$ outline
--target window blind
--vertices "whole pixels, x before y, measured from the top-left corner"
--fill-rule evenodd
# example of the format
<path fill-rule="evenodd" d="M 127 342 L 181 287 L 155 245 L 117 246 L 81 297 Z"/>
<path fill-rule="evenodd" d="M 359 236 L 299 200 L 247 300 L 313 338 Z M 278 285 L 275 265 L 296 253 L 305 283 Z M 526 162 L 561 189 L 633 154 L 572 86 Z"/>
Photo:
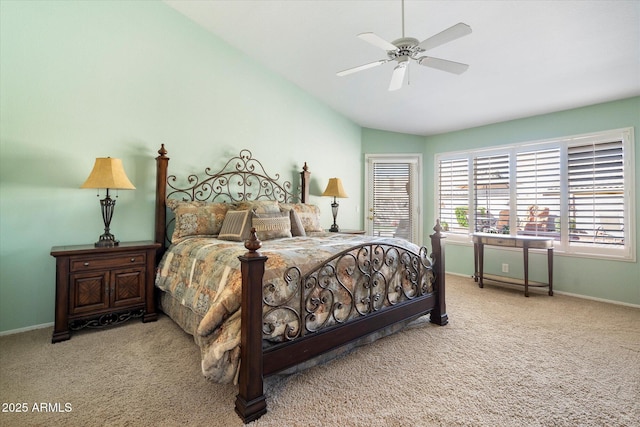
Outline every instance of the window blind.
<path fill-rule="evenodd" d="M 568 187 L 570 214 L 570 244 L 581 245 L 592 243 L 608 245 L 620 245 L 624 243 L 624 174 L 623 141 L 609 141 L 569 146 L 568 151 Z M 593 236 L 593 242 L 589 242 L 588 236 Z"/>
<path fill-rule="evenodd" d="M 474 213 L 474 230 L 480 232 L 497 232 L 498 221 L 500 212 L 509 209 L 509 179 L 510 175 L 509 166 L 509 154 L 500 154 L 491 156 L 479 156 L 474 158 L 474 168 L 473 181 L 475 212 Z"/>
<path fill-rule="evenodd" d="M 516 156 L 516 189 L 517 199 L 516 203 L 517 221 L 522 234 L 533 235 L 551 236 L 560 239 L 561 200 L 560 181 L 560 149 L 549 149 L 535 151 L 519 152 Z"/>
<path fill-rule="evenodd" d="M 438 169 L 439 175 L 439 189 L 440 211 L 439 218 L 445 230 L 451 233 L 464 234 L 468 234 L 469 178 L 469 164 L 468 159 L 440 160 Z"/>
<path fill-rule="evenodd" d="M 373 167 L 372 185 L 373 191 L 373 209 L 375 213 L 373 232 L 374 236 L 389 237 L 400 237 L 409 240 L 413 237 L 411 231 L 414 228 L 411 201 L 412 168 L 410 163 L 400 162 L 396 163 L 384 162 L 374 162 Z"/>

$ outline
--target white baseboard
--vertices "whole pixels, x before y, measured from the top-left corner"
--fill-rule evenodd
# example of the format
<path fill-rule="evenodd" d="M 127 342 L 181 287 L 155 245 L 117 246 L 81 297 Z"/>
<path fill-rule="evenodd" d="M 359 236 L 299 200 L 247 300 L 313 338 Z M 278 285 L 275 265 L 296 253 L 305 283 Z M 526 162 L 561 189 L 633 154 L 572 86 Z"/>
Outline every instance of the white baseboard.
<path fill-rule="evenodd" d="M 54 326 L 54 325 L 55 324 L 52 322 L 43 324 L 37 325 L 35 325 L 17 329 L 5 331 L 0 331 L 0 336 L 3 336 L 16 334 L 33 330 L 41 329 Z"/>
<path fill-rule="evenodd" d="M 634 308 L 640 308 L 640 305 L 613 300 L 588 296 L 585 295 L 572 293 L 563 291 L 559 291 L 554 288 L 553 293 L 577 298 L 612 304 Z M 502 286 L 514 289 L 521 288 L 523 287 L 520 285 L 513 285 L 501 283 L 496 283 L 496 286 Z M 547 289 L 529 288 L 529 292 L 539 292 L 546 293 L 549 291 Z M 455 275 L 456 276 L 469 278 L 473 276 L 466 274 L 447 272 L 447 274 Z"/>
<path fill-rule="evenodd" d="M 618 301 L 588 296 L 561 291 L 558 291 L 554 289 L 554 293 L 584 299 L 590 300 L 617 305 L 629 307 L 634 308 L 640 308 L 640 305 Z"/>

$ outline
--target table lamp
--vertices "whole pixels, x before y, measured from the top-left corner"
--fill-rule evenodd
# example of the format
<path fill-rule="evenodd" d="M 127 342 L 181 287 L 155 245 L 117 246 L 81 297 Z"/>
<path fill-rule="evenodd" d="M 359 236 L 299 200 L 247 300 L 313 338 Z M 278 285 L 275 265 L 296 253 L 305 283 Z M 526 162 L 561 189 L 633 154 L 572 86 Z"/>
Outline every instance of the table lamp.
<path fill-rule="evenodd" d="M 104 232 L 95 244 L 96 247 L 110 247 L 117 246 L 119 243 L 109 229 L 115 206 L 116 200 L 110 198 L 110 190 L 114 189 L 118 190 L 123 189 L 135 189 L 134 185 L 129 180 L 124 170 L 121 159 L 106 157 L 108 158 L 96 158 L 93 169 L 81 188 L 106 189 L 106 197 L 100 200 L 102 215 L 104 223 Z"/>
<path fill-rule="evenodd" d="M 335 197 L 331 204 L 333 217 L 333 224 L 329 231 L 334 232 L 338 232 L 339 228 L 336 221 L 339 205 L 335 198 L 347 198 L 348 197 L 344 189 L 340 178 L 330 178 L 329 182 L 322 196 L 330 196 Z"/>

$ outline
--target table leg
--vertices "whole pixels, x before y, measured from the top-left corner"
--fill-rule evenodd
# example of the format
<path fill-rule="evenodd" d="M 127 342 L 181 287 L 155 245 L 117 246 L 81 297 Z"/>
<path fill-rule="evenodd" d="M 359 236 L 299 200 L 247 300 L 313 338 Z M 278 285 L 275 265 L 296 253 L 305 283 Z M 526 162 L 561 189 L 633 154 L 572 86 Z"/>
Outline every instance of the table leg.
<path fill-rule="evenodd" d="M 474 273 L 473 277 L 475 282 L 478 282 L 478 276 L 479 272 L 478 267 L 478 244 L 474 242 Z"/>
<path fill-rule="evenodd" d="M 548 278 L 549 290 L 548 294 L 549 296 L 553 296 L 553 248 L 549 248 L 548 251 Z"/>
<path fill-rule="evenodd" d="M 525 244 L 523 248 L 524 262 L 524 281 L 525 293 L 525 297 L 529 297 L 528 288 L 528 246 Z"/>
<path fill-rule="evenodd" d="M 478 279 L 479 287 L 483 289 L 483 270 L 484 248 L 484 244 L 480 243 L 478 245 L 478 265 L 479 275 Z"/>

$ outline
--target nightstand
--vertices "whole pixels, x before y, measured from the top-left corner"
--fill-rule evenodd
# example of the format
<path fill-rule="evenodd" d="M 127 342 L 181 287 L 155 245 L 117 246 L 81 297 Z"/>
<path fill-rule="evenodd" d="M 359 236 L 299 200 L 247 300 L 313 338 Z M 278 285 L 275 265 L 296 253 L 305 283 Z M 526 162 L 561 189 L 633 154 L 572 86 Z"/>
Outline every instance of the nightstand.
<path fill-rule="evenodd" d="M 359 235 L 363 235 L 365 234 L 365 230 L 345 229 L 340 229 L 338 233 L 347 234 Z"/>
<path fill-rule="evenodd" d="M 78 330 L 84 328 L 97 328 L 120 323 L 133 318 L 142 317 L 143 322 L 156 321 L 157 317 L 154 295 L 154 277 L 156 253 L 161 244 L 150 241 L 122 242 L 119 246 L 98 248 L 93 245 L 58 246 L 52 248 L 51 255 L 56 258 L 56 285 L 55 324 L 52 339 L 53 343 L 70 339 L 70 330 Z"/>

